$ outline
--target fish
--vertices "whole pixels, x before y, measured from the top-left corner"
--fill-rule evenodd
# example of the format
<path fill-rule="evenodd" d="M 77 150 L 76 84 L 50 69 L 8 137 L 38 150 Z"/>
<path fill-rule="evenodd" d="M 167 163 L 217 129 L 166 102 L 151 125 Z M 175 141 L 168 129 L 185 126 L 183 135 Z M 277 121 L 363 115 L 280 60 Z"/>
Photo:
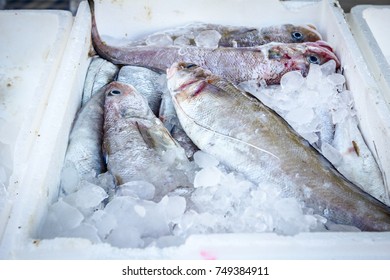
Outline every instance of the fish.
<path fill-rule="evenodd" d="M 174 64 L 167 72 L 168 86 L 173 98 L 174 104 L 179 120 L 187 134 L 201 150 L 212 155 L 229 168 L 243 174 L 249 180 L 261 187 L 262 183 L 267 182 L 280 185 L 282 189 L 282 195 L 286 197 L 294 197 L 303 203 L 305 207 L 312 209 L 313 213 L 320 215 L 335 223 L 354 226 L 364 231 L 390 231 L 390 208 L 365 192 L 342 176 L 322 155 L 292 129 L 285 120 L 253 96 L 239 89 L 229 81 L 213 74 L 208 70 L 195 65 L 183 62 Z"/>
<path fill-rule="evenodd" d="M 147 101 L 133 86 L 115 81 L 108 86 L 105 91 L 103 135 L 103 152 L 106 159 L 107 169 L 114 177 L 118 188 L 130 182 L 142 180 L 151 183 L 155 186 L 155 191 L 154 200 L 159 201 L 165 195 L 179 186 L 190 186 L 185 169 L 188 160 L 183 149 L 171 136 L 160 120 L 155 116 L 148 105 Z"/>
<path fill-rule="evenodd" d="M 341 154 L 341 160 L 333 165 L 341 172 L 341 173 L 368 193 L 388 205 L 390 204 L 388 189 L 385 185 L 380 169 L 374 157 L 366 144 L 358 127 L 357 120 L 349 116 L 343 123 L 339 123 L 336 125 L 335 136 L 332 142 L 333 147 Z"/>
<path fill-rule="evenodd" d="M 192 46 L 170 46 L 166 47 L 150 46 L 139 46 L 121 47 L 111 46 L 102 41 L 98 32 L 94 12 L 94 5 L 93 1 L 89 1 L 92 15 L 92 41 L 95 51 L 103 58 L 110 61 L 115 64 L 126 65 L 132 65 L 146 67 L 160 71 L 166 71 L 174 62 L 181 61 L 190 62 L 205 68 L 222 77 L 236 83 L 249 80 L 256 80 L 265 82 L 267 85 L 278 84 L 281 78 L 286 72 L 295 70 L 301 72 L 303 76 L 307 75 L 309 68 L 311 64 L 323 64 L 330 60 L 335 60 L 338 68 L 340 63 L 331 46 L 323 41 L 285 44 L 283 43 L 272 43 L 257 47 L 239 48 L 219 48 L 215 49 L 207 48 L 200 48 Z"/>
<path fill-rule="evenodd" d="M 82 102 L 81 107 L 98 91 L 104 86 L 114 80 L 119 70 L 119 67 L 102 58 L 98 56 L 94 56 L 91 61 L 88 69 L 84 84 Z"/>
<path fill-rule="evenodd" d="M 195 152 L 199 150 L 199 149 L 192 141 L 187 135 L 182 127 L 178 118 L 173 104 L 171 95 L 168 89 L 163 92 L 161 106 L 159 112 L 159 118 L 172 136 L 181 146 L 185 151 L 186 155 L 191 161 Z"/>
<path fill-rule="evenodd" d="M 239 26 L 225 25 L 196 22 L 180 27 L 157 32 L 127 45 L 137 46 L 153 44 L 157 40 L 165 40 L 166 44 L 187 45 L 196 45 L 196 41 L 197 37 L 212 31 L 217 32 L 219 39 L 217 42 L 217 47 L 251 47 L 263 45 L 271 42 L 290 43 L 315 42 L 323 38 L 313 25 L 296 25 L 290 24 L 274 25 L 260 28 Z"/>
<path fill-rule="evenodd" d="M 87 179 L 91 177 L 94 177 L 104 172 L 106 168 L 101 148 L 103 136 L 103 120 L 105 93 L 105 85 L 91 97 L 78 112 L 73 123 L 69 136 L 69 141 L 64 161 L 63 168 L 71 168 L 76 171 L 80 179 Z"/>
<path fill-rule="evenodd" d="M 116 80 L 119 82 L 126 83 L 131 85 L 141 94 L 147 99 L 149 106 L 155 115 L 158 116 L 161 102 L 162 94 L 162 88 L 161 84 L 160 79 L 161 74 L 151 70 L 147 68 L 135 66 L 122 66 L 119 72 Z"/>

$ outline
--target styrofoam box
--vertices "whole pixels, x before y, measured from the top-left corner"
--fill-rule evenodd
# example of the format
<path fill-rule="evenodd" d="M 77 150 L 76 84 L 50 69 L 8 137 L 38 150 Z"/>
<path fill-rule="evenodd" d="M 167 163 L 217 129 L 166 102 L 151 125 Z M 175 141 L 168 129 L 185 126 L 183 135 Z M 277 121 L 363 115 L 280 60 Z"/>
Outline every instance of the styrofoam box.
<path fill-rule="evenodd" d="M 0 258 L 47 259 L 160 259 L 201 259 L 205 256 L 211 256 L 220 259 L 390 259 L 390 232 L 371 233 L 367 232 L 331 232 L 303 233 L 293 236 L 285 236 L 269 233 L 194 235 L 190 236 L 183 245 L 177 247 L 134 249 L 121 249 L 112 247 L 108 244 L 93 244 L 87 240 L 79 238 L 57 238 L 50 240 L 37 240 L 37 232 L 45 218 L 48 206 L 55 200 L 58 192 L 60 168 L 65 152 L 71 123 L 80 102 L 82 86 L 89 60 L 86 55 L 89 49 L 90 23 L 90 15 L 87 3 L 83 2 L 79 7 L 62 61 L 62 65 L 58 71 L 40 129 L 42 136 L 36 144 L 24 182 L 25 186 L 14 203 L 0 249 Z M 260 26 L 287 23 L 303 24 L 308 23 L 314 24 L 323 36 L 334 48 L 342 64 L 348 87 L 353 93 L 361 129 L 368 144 L 378 161 L 382 170 L 390 170 L 390 152 L 386 145 L 390 139 L 390 114 L 389 109 L 366 65 L 337 1 L 329 0 L 310 2 L 301 1 L 294 3 L 290 2 L 247 0 L 228 0 L 222 1 L 202 0 L 151 0 L 115 1 L 103 0 L 96 2 L 97 23 L 99 31 L 105 38 L 124 39 L 134 39 L 152 32 L 181 25 L 195 21 L 235 25 Z M 384 171 L 387 183 L 389 174 Z"/>
<path fill-rule="evenodd" d="M 352 8 L 349 18 L 351 29 L 361 50 L 370 70 L 378 84 L 381 91 L 388 105 L 390 106 L 390 37 L 386 35 L 390 26 L 390 5 L 359 5 Z"/>
<path fill-rule="evenodd" d="M 4 230 L 13 201 L 18 199 L 18 195 L 26 185 L 22 183 L 25 172 L 29 167 L 29 161 L 37 138 L 41 137 L 39 130 L 57 72 L 61 64 L 61 59 L 65 49 L 72 26 L 73 18 L 69 12 L 63 11 L 0 11 L 0 28 L 1 32 L 0 41 L 0 131 L 0 173 L 3 172 L 3 177 L 0 181 L 0 185 L 3 189 L 1 200 L 0 211 L 0 238 Z"/>

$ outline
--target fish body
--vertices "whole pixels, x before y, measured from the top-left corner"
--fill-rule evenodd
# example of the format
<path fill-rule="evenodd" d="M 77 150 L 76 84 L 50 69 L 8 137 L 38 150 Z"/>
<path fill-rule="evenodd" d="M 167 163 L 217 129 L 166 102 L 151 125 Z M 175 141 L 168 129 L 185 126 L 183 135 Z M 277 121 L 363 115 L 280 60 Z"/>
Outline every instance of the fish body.
<path fill-rule="evenodd" d="M 188 161 L 184 151 L 176 141 L 172 139 L 169 133 L 161 122 L 153 113 L 149 107 L 145 98 L 133 87 L 124 83 L 114 82 L 105 90 L 104 119 L 104 125 L 103 150 L 106 157 L 108 171 L 115 177 L 117 185 L 122 185 L 132 181 L 136 181 L 143 180 L 151 183 L 156 187 L 155 199 L 159 201 L 165 194 L 179 186 L 188 184 L 185 174 L 181 172 L 180 167 L 185 165 Z"/>
<path fill-rule="evenodd" d="M 263 81 L 268 84 L 278 84 L 282 75 L 289 71 L 299 71 L 306 77 L 310 64 L 322 64 L 330 60 L 335 60 L 338 67 L 341 66 L 331 47 L 323 41 L 313 42 L 287 44 L 279 43 L 272 43 L 258 47 L 242 48 L 200 48 L 192 46 L 170 46 L 166 47 L 152 46 L 140 46 L 120 47 L 110 46 L 103 42 L 97 30 L 93 2 L 90 2 L 92 17 L 92 40 L 94 48 L 99 55 L 115 64 L 141 66 L 163 71 L 170 67 L 174 62 L 181 61 L 193 63 L 205 68 L 222 77 L 236 83 L 249 80 L 255 80 Z"/>
<path fill-rule="evenodd" d="M 91 61 L 88 70 L 85 80 L 84 84 L 82 102 L 82 106 L 98 91 L 104 86 L 114 80 L 114 79 L 118 72 L 119 68 L 117 65 L 115 65 L 108 61 L 97 56 L 94 56 Z"/>
<path fill-rule="evenodd" d="M 181 125 L 176 113 L 172 100 L 172 98 L 168 90 L 163 93 L 161 105 L 160 110 L 159 118 L 175 140 L 183 147 L 188 158 L 192 159 L 195 152 L 199 150 L 189 137 L 187 135 Z"/>
<path fill-rule="evenodd" d="M 71 167 L 75 169 L 81 178 L 88 177 L 90 174 L 95 176 L 105 171 L 105 164 L 101 149 L 103 133 L 103 118 L 105 93 L 103 87 L 87 101 L 77 114 L 71 131 L 69 137 L 69 141 L 64 163 L 63 168 Z"/>
<path fill-rule="evenodd" d="M 214 156 L 223 163 L 232 169 L 240 172 L 260 187 L 262 182 L 276 183 L 282 187 L 284 196 L 298 198 L 307 208 L 312 208 L 315 214 L 319 214 L 336 223 L 356 226 L 362 230 L 371 231 L 385 231 L 390 230 L 390 208 L 361 190 L 343 177 L 330 163 L 291 128 L 284 120 L 258 100 L 238 89 L 231 83 L 212 74 L 208 71 L 194 65 L 182 63 L 176 63 L 168 71 L 168 86 L 173 97 L 175 107 L 180 121 L 187 134 L 200 149 Z"/>
<path fill-rule="evenodd" d="M 162 91 L 162 87 L 160 81 L 160 74 L 147 68 L 135 66 L 122 66 L 118 74 L 117 81 L 119 82 L 126 83 L 131 85 L 141 94 L 146 98 L 151 109 L 156 116 L 158 116 L 161 101 Z"/>
<path fill-rule="evenodd" d="M 321 36 L 317 31 L 314 26 L 308 25 L 294 25 L 290 24 L 276 25 L 260 28 L 236 26 L 201 23 L 193 23 L 181 27 L 154 33 L 141 40 L 131 43 L 132 46 L 138 46 L 152 44 L 155 38 L 164 38 L 169 44 L 186 45 L 196 45 L 196 41 L 197 37 L 211 31 L 215 31 L 219 33 L 220 37 L 217 43 L 217 47 L 251 47 L 258 46 L 273 42 L 288 43 L 292 43 L 313 42 L 321 40 Z"/>

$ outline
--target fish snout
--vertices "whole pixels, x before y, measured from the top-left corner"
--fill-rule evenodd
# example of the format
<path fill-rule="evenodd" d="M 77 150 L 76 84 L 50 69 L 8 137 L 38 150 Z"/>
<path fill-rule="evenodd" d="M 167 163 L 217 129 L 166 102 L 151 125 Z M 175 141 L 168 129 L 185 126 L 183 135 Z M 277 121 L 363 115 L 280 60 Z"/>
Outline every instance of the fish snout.
<path fill-rule="evenodd" d="M 336 68 L 339 68 L 341 66 L 340 62 L 333 49 L 327 42 L 319 40 L 320 41 L 313 42 L 309 42 L 305 43 L 308 49 L 306 53 L 306 57 L 308 62 L 312 64 L 318 64 L 322 65 L 330 60 L 334 60 L 336 63 Z"/>

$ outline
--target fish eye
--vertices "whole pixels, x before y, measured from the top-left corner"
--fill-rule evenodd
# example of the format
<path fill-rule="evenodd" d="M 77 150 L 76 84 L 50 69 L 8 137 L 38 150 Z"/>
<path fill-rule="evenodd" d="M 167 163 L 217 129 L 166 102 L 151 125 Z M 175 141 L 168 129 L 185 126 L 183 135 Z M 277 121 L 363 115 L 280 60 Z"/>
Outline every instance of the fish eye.
<path fill-rule="evenodd" d="M 313 55 L 309 55 L 308 58 L 307 57 L 309 63 L 316 64 L 320 64 L 320 60 L 317 56 Z"/>
<path fill-rule="evenodd" d="M 114 95 L 112 96 L 116 95 L 120 95 L 121 93 L 121 91 L 117 89 L 114 89 L 110 91 L 109 95 Z"/>
<path fill-rule="evenodd" d="M 190 69 L 198 66 L 195 64 L 189 64 L 184 68 Z"/>
<path fill-rule="evenodd" d="M 298 31 L 295 31 L 291 33 L 293 39 L 296 40 L 301 40 L 303 39 L 303 35 L 302 33 Z"/>

